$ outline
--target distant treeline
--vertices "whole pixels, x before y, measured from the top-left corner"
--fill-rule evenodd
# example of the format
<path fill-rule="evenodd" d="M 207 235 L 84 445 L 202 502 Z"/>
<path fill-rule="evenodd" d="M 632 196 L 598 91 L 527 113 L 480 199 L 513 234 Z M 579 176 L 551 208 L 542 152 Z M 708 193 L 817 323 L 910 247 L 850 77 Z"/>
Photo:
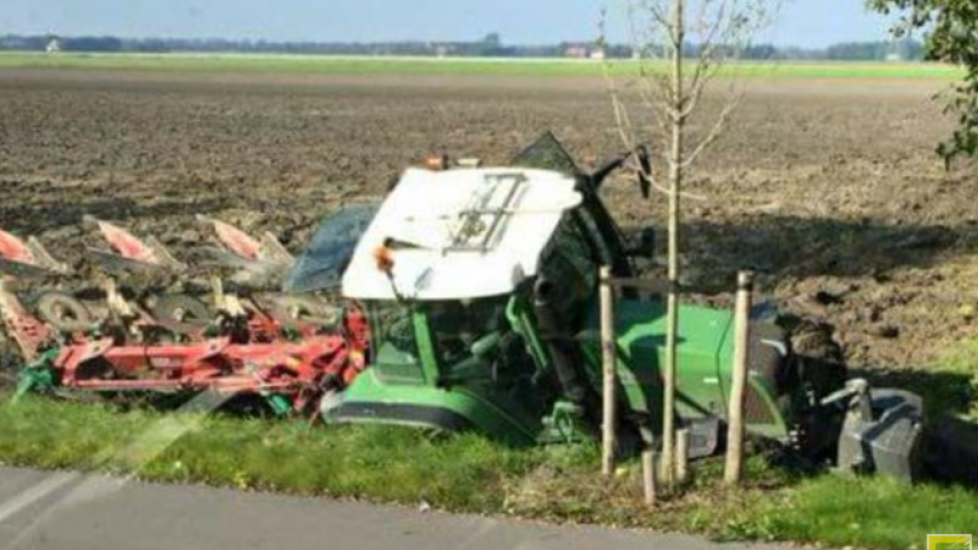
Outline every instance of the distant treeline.
<path fill-rule="evenodd" d="M 592 42 L 567 42 L 549 45 L 505 45 L 498 34 L 493 33 L 481 40 L 468 42 L 434 42 L 412 41 L 372 43 L 320 42 L 279 42 L 256 40 L 154 38 L 124 38 L 109 36 L 85 36 L 61 37 L 53 35 L 0 35 L 0 50 L 142 53 L 194 52 L 203 53 L 277 53 L 300 54 L 433 56 L 476 57 L 598 57 L 628 58 L 633 56 L 633 49 L 625 45 L 611 45 L 599 46 Z M 778 46 L 767 44 L 749 46 L 739 56 L 749 60 L 918 60 L 923 58 L 923 46 L 918 42 L 909 39 L 895 42 L 862 42 L 842 43 L 819 49 Z M 690 44 L 686 50 L 694 56 L 698 46 Z"/>

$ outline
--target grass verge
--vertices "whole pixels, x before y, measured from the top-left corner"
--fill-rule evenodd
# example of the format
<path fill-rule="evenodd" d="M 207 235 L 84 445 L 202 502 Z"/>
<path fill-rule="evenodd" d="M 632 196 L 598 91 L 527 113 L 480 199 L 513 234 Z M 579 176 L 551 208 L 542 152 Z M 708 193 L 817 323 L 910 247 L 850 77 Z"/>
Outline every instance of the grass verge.
<path fill-rule="evenodd" d="M 944 487 L 929 485 L 912 487 L 885 479 L 863 478 L 822 477 L 802 482 L 788 490 L 782 490 L 762 504 L 730 522 L 726 534 L 734 538 L 743 538 L 808 542 L 837 547 L 905 549 L 926 548 L 927 534 L 961 533 L 978 535 L 978 494 L 959 487 Z"/>
<path fill-rule="evenodd" d="M 223 417 L 206 418 L 192 414 L 164 414 L 142 410 L 120 412 L 108 406 L 55 402 L 34 398 L 0 408 L 0 460 L 13 465 L 26 465 L 49 469 L 65 468 L 135 475 L 148 480 L 179 483 L 198 483 L 310 495 L 317 494 L 401 502 L 429 501 L 451 509 L 469 511 L 500 510 L 503 480 L 520 474 L 539 462 L 539 454 L 501 448 L 477 436 L 463 436 L 435 442 L 414 431 L 385 428 L 353 429 L 328 429 L 299 422 L 281 422 Z"/>
<path fill-rule="evenodd" d="M 513 449 L 470 435 L 431 439 L 418 432 L 386 428 L 327 428 L 303 423 L 159 413 L 142 410 L 121 411 L 105 406 L 30 399 L 0 407 L 0 461 L 6 464 L 53 469 L 66 468 L 128 475 L 159 482 L 196 483 L 306 495 L 324 495 L 408 504 L 426 502 L 445 510 L 496 514 L 698 533 L 719 539 L 819 542 L 834 546 L 897 549 L 922 547 L 928 533 L 972 532 L 978 529 L 978 495 L 961 489 L 932 486 L 908 487 L 884 480 L 841 478 L 830 475 L 801 479 L 772 467 L 759 457 L 751 460 L 746 490 L 733 492 L 720 487 L 720 461 L 697 463 L 696 476 L 684 496 L 672 498 L 651 512 L 641 504 L 638 465 L 626 464 L 611 483 L 598 477 L 598 455 L 594 447 Z"/>
<path fill-rule="evenodd" d="M 28 52 L 0 52 L 0 68 L 134 70 L 189 72 L 264 72 L 305 74 L 463 76 L 486 76 L 601 77 L 605 67 L 603 63 L 584 60 L 540 59 L 451 58 L 444 59 L 419 57 L 358 57 L 303 55 L 207 54 L 103 54 L 63 53 L 56 55 Z M 955 80 L 963 76 L 961 70 L 953 66 L 921 63 L 742 62 L 733 64 L 723 69 L 723 74 L 735 77 L 776 78 L 938 79 Z M 637 74 L 637 65 L 628 60 L 613 64 L 614 70 L 627 74 Z"/>

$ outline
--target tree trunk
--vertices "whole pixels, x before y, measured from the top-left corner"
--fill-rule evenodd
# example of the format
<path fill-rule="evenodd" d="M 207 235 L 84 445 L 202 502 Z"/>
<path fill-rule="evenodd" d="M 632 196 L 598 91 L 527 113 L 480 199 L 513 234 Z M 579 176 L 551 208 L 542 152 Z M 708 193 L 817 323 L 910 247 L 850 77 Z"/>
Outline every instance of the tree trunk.
<path fill-rule="evenodd" d="M 684 9 L 684 0 L 674 0 L 672 14 L 672 25 L 671 34 L 673 43 L 671 65 L 672 69 L 671 122 L 671 146 L 668 159 L 669 169 L 668 276 L 670 284 L 667 307 L 666 370 L 664 380 L 663 441 L 663 465 L 665 482 L 671 486 L 675 479 L 676 468 L 675 453 L 676 388 L 677 372 L 677 348 L 679 324 L 679 282 L 680 276 L 679 253 L 680 229 L 680 200 L 684 171 L 683 164 L 685 119 L 681 114 L 685 103 L 683 67 L 683 45 L 685 32 Z"/>

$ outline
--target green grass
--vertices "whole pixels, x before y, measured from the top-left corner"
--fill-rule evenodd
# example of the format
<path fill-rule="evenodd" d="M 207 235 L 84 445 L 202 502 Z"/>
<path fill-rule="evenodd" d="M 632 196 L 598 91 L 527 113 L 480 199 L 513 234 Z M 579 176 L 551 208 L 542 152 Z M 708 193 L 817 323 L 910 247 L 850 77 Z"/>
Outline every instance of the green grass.
<path fill-rule="evenodd" d="M 593 446 L 515 449 L 495 444 L 473 435 L 433 438 L 416 431 L 385 428 L 331 428 L 307 423 L 161 413 L 138 409 L 123 411 L 103 405 L 77 404 L 34 398 L 0 406 L 0 462 L 11 465 L 104 472 L 163 482 L 197 483 L 307 495 L 325 495 L 410 504 L 423 502 L 448 510 L 692 532 L 722 539 L 822 542 L 828 545 L 894 549 L 923 547 L 927 533 L 970 532 L 978 528 L 978 494 L 928 485 L 914 488 L 879 479 L 840 478 L 829 474 L 805 479 L 772 467 L 760 456 L 749 461 L 748 486 L 742 491 L 729 491 L 720 487 L 721 465 L 718 459 L 695 464 L 695 478 L 683 495 L 668 500 L 652 512 L 641 504 L 639 468 L 627 463 L 611 483 L 598 476 L 598 454 Z"/>
<path fill-rule="evenodd" d="M 796 486 L 765 499 L 766 504 L 756 506 L 728 524 L 726 534 L 732 538 L 746 538 L 820 543 L 831 547 L 890 548 L 895 549 L 926 548 L 926 534 L 963 533 L 978 533 L 978 494 L 959 487 L 920 486 L 910 487 L 890 480 L 867 478 L 860 479 L 827 476 L 803 482 Z"/>
<path fill-rule="evenodd" d="M 0 68 L 81 69 L 189 72 L 262 72 L 301 74 L 469 76 L 544 76 L 550 77 L 571 76 L 596 77 L 603 74 L 604 65 L 600 62 L 554 59 L 527 60 L 523 59 L 399 58 L 325 56 L 227 54 L 96 54 L 64 53 L 56 55 L 22 52 L 2 52 L 0 56 Z M 743 62 L 732 65 L 724 71 L 729 76 L 760 78 L 788 78 L 931 79 L 947 80 L 959 78 L 963 73 L 957 68 L 944 65 L 912 63 L 811 63 L 793 62 L 779 63 Z M 636 73 L 635 64 L 626 61 L 615 63 L 616 71 Z"/>
<path fill-rule="evenodd" d="M 122 412 L 106 406 L 57 402 L 36 398 L 0 408 L 0 460 L 8 464 L 54 469 L 66 468 L 122 474 L 135 474 L 146 479 L 168 482 L 197 483 L 293 493 L 367 498 L 385 501 L 407 502 L 430 501 L 451 509 L 470 511 L 501 509 L 502 480 L 520 474 L 541 461 L 540 453 L 522 452 L 496 446 L 474 435 L 434 441 L 415 431 L 386 428 L 328 429 L 303 423 L 177 414 L 168 415 L 142 410 Z"/>
<path fill-rule="evenodd" d="M 945 356 L 941 362 L 943 367 L 940 371 L 946 379 L 956 380 L 953 387 L 943 388 L 944 391 L 934 396 L 931 402 L 937 404 L 938 411 L 957 416 L 973 421 L 978 422 L 978 340 L 953 347 L 950 353 Z M 929 389 L 933 390 L 933 384 Z"/>

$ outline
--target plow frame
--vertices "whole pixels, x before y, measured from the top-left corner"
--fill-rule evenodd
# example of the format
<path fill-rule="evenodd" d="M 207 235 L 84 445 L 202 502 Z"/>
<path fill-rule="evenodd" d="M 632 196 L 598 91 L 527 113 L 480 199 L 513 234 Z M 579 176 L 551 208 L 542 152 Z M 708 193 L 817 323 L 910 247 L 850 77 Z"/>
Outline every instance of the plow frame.
<path fill-rule="evenodd" d="M 61 385 L 67 388 L 106 392 L 115 391 L 208 391 L 233 394 L 246 393 L 264 394 L 268 392 L 293 394 L 306 387 L 319 387 L 329 375 L 342 377 L 349 358 L 349 351 L 343 339 L 335 336 L 325 336 L 298 343 L 234 344 L 226 337 L 188 345 L 118 346 L 109 338 L 63 348 L 53 365 L 61 374 Z M 119 378 L 101 378 L 97 376 L 107 371 Z"/>

